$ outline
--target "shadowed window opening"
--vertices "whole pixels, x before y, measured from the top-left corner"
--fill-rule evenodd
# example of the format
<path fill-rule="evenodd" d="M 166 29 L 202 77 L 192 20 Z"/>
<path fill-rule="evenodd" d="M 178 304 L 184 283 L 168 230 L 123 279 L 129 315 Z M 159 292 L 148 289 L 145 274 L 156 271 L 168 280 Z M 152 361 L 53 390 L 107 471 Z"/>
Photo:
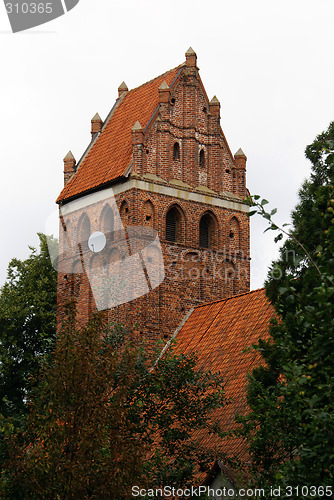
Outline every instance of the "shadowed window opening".
<path fill-rule="evenodd" d="M 173 148 L 173 160 L 179 160 L 180 158 L 180 147 L 178 142 L 175 142 Z"/>
<path fill-rule="evenodd" d="M 205 154 L 203 149 L 201 149 L 199 157 L 199 165 L 202 167 L 206 166 L 205 165 Z"/>
<path fill-rule="evenodd" d="M 211 213 L 206 213 L 201 217 L 199 225 L 199 246 L 202 248 L 206 248 L 208 249 L 213 247 L 211 246 L 216 245 L 217 229 L 214 217 Z"/>
<path fill-rule="evenodd" d="M 179 221 L 179 215 L 177 209 L 173 206 L 168 212 L 166 218 L 166 240 L 170 242 L 175 242 L 177 241 Z"/>
<path fill-rule="evenodd" d="M 209 231 L 210 219 L 211 219 L 209 215 L 205 215 L 201 218 L 200 223 L 200 228 L 199 243 L 200 247 L 205 248 L 209 248 L 210 246 L 210 229 Z"/>

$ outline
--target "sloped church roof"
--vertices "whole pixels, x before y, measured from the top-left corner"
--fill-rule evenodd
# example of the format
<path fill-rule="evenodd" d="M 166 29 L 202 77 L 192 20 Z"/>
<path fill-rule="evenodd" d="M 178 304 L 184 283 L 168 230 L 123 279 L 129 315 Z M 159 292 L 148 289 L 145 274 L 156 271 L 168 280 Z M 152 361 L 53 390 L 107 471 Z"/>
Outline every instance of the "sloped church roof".
<path fill-rule="evenodd" d="M 195 307 L 190 314 L 182 327 L 176 332 L 177 348 L 184 353 L 197 353 L 199 368 L 216 373 L 220 372 L 224 380 L 224 390 L 226 397 L 230 402 L 223 409 L 219 410 L 219 416 L 225 430 L 230 430 L 234 425 L 234 416 L 238 413 L 243 414 L 247 413 L 247 403 L 246 399 L 248 375 L 255 367 L 260 365 L 261 361 L 259 353 L 253 349 L 245 350 L 258 342 L 259 338 L 268 340 L 270 320 L 275 314 L 275 310 L 267 298 L 264 289 L 260 289 Z M 201 437 L 203 444 L 220 446 L 222 452 L 226 452 L 230 456 L 234 454 L 240 459 L 247 462 L 247 444 L 240 438 L 236 438 L 220 441 L 215 436 L 204 433 Z"/>
<path fill-rule="evenodd" d="M 103 126 L 101 133 L 93 143 L 90 149 L 78 166 L 78 170 L 75 175 L 64 188 L 56 201 L 60 202 L 109 183 L 123 176 L 129 168 L 132 154 L 132 128 L 138 120 L 144 130 L 148 124 L 159 105 L 159 88 L 164 81 L 171 87 L 181 71 L 183 64 L 130 91 L 125 90 L 116 101 Z"/>

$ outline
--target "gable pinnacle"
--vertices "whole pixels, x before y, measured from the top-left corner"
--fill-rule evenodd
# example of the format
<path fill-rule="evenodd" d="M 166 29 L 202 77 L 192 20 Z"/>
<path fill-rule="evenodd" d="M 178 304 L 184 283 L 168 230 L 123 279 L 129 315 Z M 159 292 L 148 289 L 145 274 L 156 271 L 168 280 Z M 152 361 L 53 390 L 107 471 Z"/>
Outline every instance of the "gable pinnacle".
<path fill-rule="evenodd" d="M 101 118 L 97 112 L 91 120 L 91 134 L 93 140 L 100 132 L 101 132 L 103 124 L 103 122 Z"/>
<path fill-rule="evenodd" d="M 139 121 L 137 120 L 133 127 L 132 126 L 132 131 L 134 132 L 141 131 L 142 129 L 142 127 Z"/>
<path fill-rule="evenodd" d="M 94 121 L 101 121 L 102 123 L 102 120 L 99 114 L 97 112 L 92 119 L 91 121 L 94 122 L 92 121 L 96 122 Z"/>
<path fill-rule="evenodd" d="M 128 88 L 125 82 L 123 81 L 118 88 L 118 90 L 128 91 Z"/>
<path fill-rule="evenodd" d="M 189 47 L 189 48 L 186 53 L 185 55 L 187 56 L 194 55 L 196 56 L 196 54 L 194 50 L 193 51 L 192 47 Z"/>
<path fill-rule="evenodd" d="M 194 68 L 198 69 L 197 66 L 197 56 L 195 52 L 192 48 L 193 47 L 189 47 L 189 48 L 185 54 L 186 58 L 186 66 L 189 68 L 193 67 Z"/>
<path fill-rule="evenodd" d="M 220 105 L 220 101 L 218 100 L 216 96 L 215 96 L 211 99 L 210 104 L 219 105 Z"/>
<path fill-rule="evenodd" d="M 76 161 L 71 151 L 69 151 L 63 160 L 64 164 L 64 186 L 69 182 L 74 175 L 76 170 Z"/>
<path fill-rule="evenodd" d="M 64 158 L 63 161 L 67 161 L 74 160 L 75 162 L 75 159 L 71 151 L 70 150 Z"/>
<path fill-rule="evenodd" d="M 169 89 L 169 87 L 166 81 L 164 80 L 160 86 L 159 85 L 159 90 L 165 90 Z"/>
<path fill-rule="evenodd" d="M 159 87 L 158 92 L 159 90 L 159 103 L 162 104 L 168 104 L 170 96 L 170 89 L 166 81 L 164 80 Z"/>
<path fill-rule="evenodd" d="M 118 88 L 118 97 L 120 97 L 128 92 L 128 88 L 125 82 L 124 83 L 124 80 Z"/>
<path fill-rule="evenodd" d="M 235 153 L 234 157 L 238 157 L 242 156 L 246 158 L 247 158 L 245 154 L 241 148 L 240 147 L 236 153 Z"/>

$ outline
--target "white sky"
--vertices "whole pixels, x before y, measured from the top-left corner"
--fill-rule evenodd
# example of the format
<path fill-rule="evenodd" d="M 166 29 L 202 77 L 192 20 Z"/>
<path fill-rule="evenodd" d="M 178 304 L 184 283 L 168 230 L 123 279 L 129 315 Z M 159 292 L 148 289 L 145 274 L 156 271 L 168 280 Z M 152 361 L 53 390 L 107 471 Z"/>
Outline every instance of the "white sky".
<path fill-rule="evenodd" d="M 28 245 L 38 246 L 37 232 L 44 232 L 44 221 L 54 209 L 54 202 L 63 184 L 63 158 L 70 148 L 78 161 L 90 139 L 90 120 L 97 111 L 104 120 L 115 101 L 119 84 L 124 80 L 131 89 L 183 62 L 185 52 L 191 45 L 197 53 L 201 76 L 210 99 L 216 94 L 221 102 L 221 124 L 232 152 L 241 147 L 248 157 L 247 172 L 249 189 L 266 197 L 278 211 L 277 223 L 286 222 L 297 200 L 297 190 L 311 169 L 304 156 L 304 148 L 333 121 L 334 5 L 333 0 L 205 0 L 144 0 L 138 1 L 80 0 L 79 4 L 67 14 L 49 23 L 26 32 L 12 34 L 4 5 L 0 4 L 0 43 L 1 65 L 0 117 L 1 219 L 0 284 L 4 283 L 8 262 L 12 257 L 25 258 L 29 255 Z M 262 286 L 268 266 L 277 253 L 272 232 L 263 233 L 265 222 L 252 218 L 252 289 Z"/>

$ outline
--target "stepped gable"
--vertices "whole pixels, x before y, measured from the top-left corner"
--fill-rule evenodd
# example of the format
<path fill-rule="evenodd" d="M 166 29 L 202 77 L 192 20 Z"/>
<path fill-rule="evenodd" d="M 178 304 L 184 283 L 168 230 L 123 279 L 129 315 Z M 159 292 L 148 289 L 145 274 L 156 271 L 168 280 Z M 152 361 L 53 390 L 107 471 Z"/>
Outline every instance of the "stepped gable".
<path fill-rule="evenodd" d="M 56 203 L 61 203 L 95 189 L 103 186 L 125 175 L 130 165 L 132 154 L 132 128 L 138 120 L 145 130 L 159 104 L 159 88 L 165 80 L 170 88 L 183 67 L 181 65 L 132 90 L 124 93 L 116 102 L 107 119 L 98 138 L 94 142 L 86 155 L 79 164 L 77 172 L 60 193 Z"/>
<path fill-rule="evenodd" d="M 238 413 L 245 414 L 247 410 L 246 398 L 248 375 L 255 367 L 261 365 L 261 358 L 256 350 L 242 351 L 257 343 L 259 338 L 266 340 L 270 338 L 269 332 L 270 320 L 275 314 L 275 310 L 267 298 L 264 289 L 259 289 L 204 305 L 196 306 L 176 335 L 177 348 L 186 354 L 196 352 L 198 359 L 198 367 L 207 371 L 220 372 L 224 380 L 224 391 L 227 399 L 231 399 L 230 403 L 219 411 L 219 420 L 226 426 L 225 430 L 231 430 L 234 422 L 234 415 Z M 234 438 L 222 442 L 214 436 L 207 433 L 195 436 L 208 446 L 219 446 L 222 452 L 230 456 L 235 455 L 246 463 L 247 460 L 247 449 L 246 444 L 243 440 Z"/>

